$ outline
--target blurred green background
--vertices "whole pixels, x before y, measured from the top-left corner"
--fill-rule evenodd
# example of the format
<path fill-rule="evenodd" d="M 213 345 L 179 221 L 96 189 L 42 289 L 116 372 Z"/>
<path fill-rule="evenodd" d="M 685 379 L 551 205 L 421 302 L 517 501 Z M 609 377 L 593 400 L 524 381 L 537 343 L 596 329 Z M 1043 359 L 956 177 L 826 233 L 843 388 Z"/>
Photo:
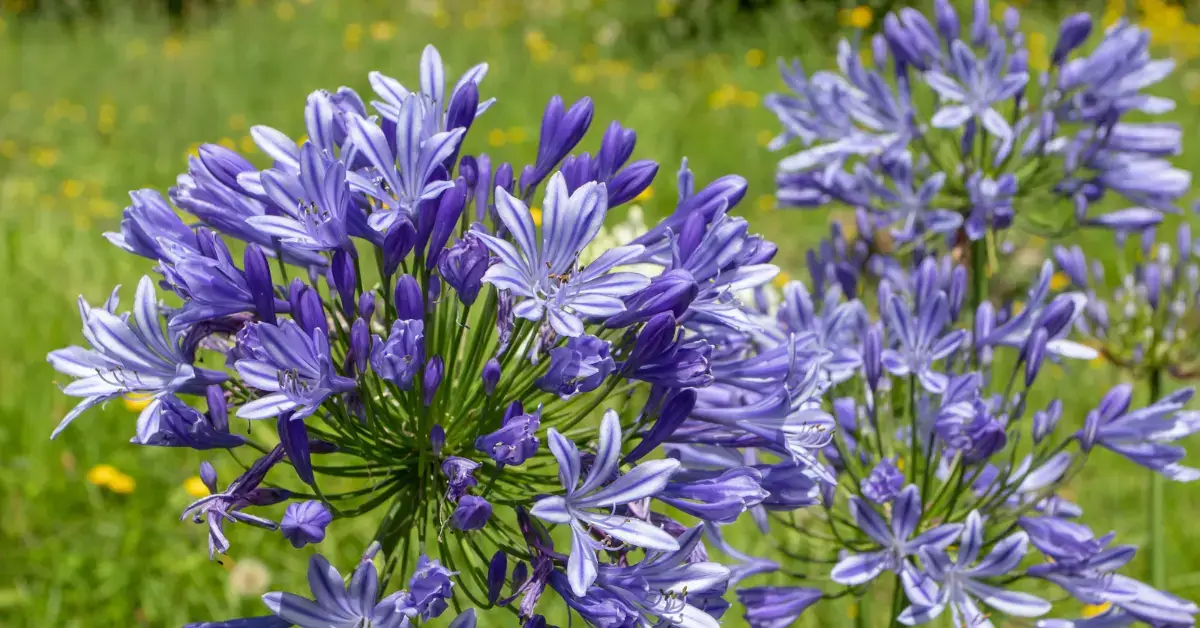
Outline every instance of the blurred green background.
<path fill-rule="evenodd" d="M 596 121 L 584 147 L 591 150 L 610 119 L 638 130 L 637 158 L 655 158 L 662 164 L 658 181 L 641 200 L 650 218 L 670 211 L 674 201 L 674 170 L 687 155 L 700 183 L 732 171 L 750 179 L 750 194 L 737 210 L 780 246 L 780 266 L 800 278 L 804 251 L 826 233 L 831 214 L 776 211 L 772 191 L 773 155 L 763 147 L 778 127 L 761 103 L 763 95 L 781 87 L 774 59 L 798 55 L 811 70 L 831 65 L 835 38 L 875 27 L 886 6 L 786 0 L 303 0 L 206 2 L 0 0 L 0 370 L 0 626 L 177 626 L 187 621 L 262 613 L 258 595 L 265 590 L 305 591 L 304 557 L 276 535 L 239 525 L 230 530 L 234 548 L 223 564 L 208 561 L 204 529 L 177 517 L 197 489 L 198 453 L 130 446 L 135 412 L 119 403 L 90 412 L 54 443 L 47 436 L 74 400 L 57 393 L 45 353 L 82 340 L 75 298 L 99 302 L 120 282 L 127 302 L 148 261 L 123 254 L 100 236 L 116 228 L 130 188 L 168 188 L 199 142 L 219 142 L 262 162 L 247 134 L 250 124 L 266 124 L 300 136 L 304 98 L 311 90 L 348 85 L 368 95 L 367 72 L 375 69 L 414 84 L 420 51 L 428 42 L 437 45 L 453 76 L 480 60 L 492 65 L 481 91 L 500 100 L 474 127 L 466 149 L 521 163 L 532 161 L 541 111 L 552 94 L 595 99 Z M 1180 103 L 1172 117 L 1184 125 L 1186 142 L 1200 141 L 1200 72 L 1189 67 L 1200 51 L 1200 31 L 1182 7 L 1157 0 L 1087 4 L 1107 24 L 1127 12 L 1151 30 L 1159 54 L 1176 56 L 1181 65 L 1162 91 Z M 1102 453 L 1073 493 L 1096 531 L 1118 530 L 1124 542 L 1145 542 L 1144 475 L 1125 462 Z M 1195 488 L 1169 486 L 1170 590 L 1193 599 L 1200 596 L 1200 498 Z M 1117 375 L 1100 363 L 1053 371 L 1053 388 L 1068 396 L 1068 422 L 1077 422 Z M 1055 14 L 1079 3 L 1021 3 L 1036 70 L 1053 44 Z M 335 524 L 321 550 L 342 566 L 354 564 L 375 522 L 368 518 Z M 809 613 L 822 626 L 850 622 L 846 606 Z M 747 528 L 734 544 L 762 547 L 756 532 Z M 227 459 L 215 460 L 229 478 L 238 467 Z M 1196 149 L 1189 146 L 1180 162 L 1196 166 Z M 1029 244 L 1035 262 L 1046 249 L 1036 240 Z M 736 605 L 726 623 L 741 625 Z M 1145 563 L 1138 559 L 1133 575 L 1145 575 Z"/>

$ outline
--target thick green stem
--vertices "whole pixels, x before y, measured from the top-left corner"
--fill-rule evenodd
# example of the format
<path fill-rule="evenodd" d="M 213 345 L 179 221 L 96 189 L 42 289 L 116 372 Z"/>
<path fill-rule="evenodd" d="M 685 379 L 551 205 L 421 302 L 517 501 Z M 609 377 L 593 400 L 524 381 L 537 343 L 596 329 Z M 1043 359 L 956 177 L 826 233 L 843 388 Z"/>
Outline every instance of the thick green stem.
<path fill-rule="evenodd" d="M 1164 589 L 1166 584 L 1166 550 L 1164 534 L 1165 510 L 1165 483 L 1162 475 L 1154 471 L 1149 471 L 1149 497 L 1151 561 L 1151 582 L 1156 588 Z M 1162 371 L 1156 368 L 1150 371 L 1149 382 L 1149 389 L 1150 403 L 1156 402 L 1161 395 Z"/>

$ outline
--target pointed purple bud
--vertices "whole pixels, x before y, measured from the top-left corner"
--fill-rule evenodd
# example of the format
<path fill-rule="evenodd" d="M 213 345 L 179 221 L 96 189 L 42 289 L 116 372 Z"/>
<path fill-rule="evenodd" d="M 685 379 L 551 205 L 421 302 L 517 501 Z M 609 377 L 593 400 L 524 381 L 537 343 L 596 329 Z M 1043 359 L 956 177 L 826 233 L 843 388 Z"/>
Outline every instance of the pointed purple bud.
<path fill-rule="evenodd" d="M 354 368 L 356 373 L 361 374 L 366 372 L 370 351 L 371 341 L 369 327 L 364 319 L 358 317 L 352 325 L 350 336 L 350 350 L 348 355 L 353 361 Z"/>
<path fill-rule="evenodd" d="M 986 339 L 993 333 L 995 322 L 995 314 L 994 309 L 990 302 L 984 301 L 977 309 L 974 320 L 974 344 L 978 347 L 982 347 Z"/>
<path fill-rule="evenodd" d="M 445 431 L 441 424 L 437 423 L 430 429 L 430 444 L 435 457 L 440 457 L 440 454 L 446 442 L 446 436 Z"/>
<path fill-rule="evenodd" d="M 459 502 L 451 518 L 452 527 L 462 531 L 471 531 L 483 528 L 491 517 L 492 507 L 484 498 L 472 495 L 465 495 Z"/>
<path fill-rule="evenodd" d="M 212 428 L 218 432 L 227 432 L 229 427 L 228 416 L 228 404 L 223 390 L 220 385 L 211 385 L 206 388 L 207 414 L 208 420 Z"/>
<path fill-rule="evenodd" d="M 443 360 L 440 355 L 435 355 L 426 364 L 422 380 L 424 406 L 430 406 L 431 405 L 443 378 L 444 365 Z"/>
<path fill-rule="evenodd" d="M 466 155 L 461 158 L 459 165 L 459 174 L 463 179 L 471 192 L 470 199 L 473 203 L 476 196 L 475 191 L 478 185 L 480 173 L 479 164 L 475 156 L 470 155 Z"/>
<path fill-rule="evenodd" d="M 681 260 L 688 260 L 699 245 L 707 229 L 707 217 L 699 213 L 692 213 L 684 222 L 674 245 Z"/>
<path fill-rule="evenodd" d="M 646 321 L 656 315 L 666 312 L 671 312 L 677 317 L 681 317 L 698 295 L 699 289 L 691 273 L 683 269 L 673 269 L 654 278 L 647 287 L 627 299 L 624 311 L 607 319 L 604 325 L 610 329 L 625 327 Z"/>
<path fill-rule="evenodd" d="M 376 308 L 376 294 L 373 290 L 369 290 L 361 294 L 358 300 L 358 308 L 359 316 L 367 321 L 371 321 Z"/>
<path fill-rule="evenodd" d="M 441 257 L 450 236 L 458 226 L 459 220 L 465 208 L 467 193 L 467 187 L 464 179 L 460 178 L 455 182 L 454 187 L 443 193 L 438 204 L 436 217 L 432 231 L 426 258 L 426 270 L 434 269 Z"/>
<path fill-rule="evenodd" d="M 513 167 L 509 162 L 505 162 L 496 168 L 493 184 L 494 187 L 502 188 L 510 193 L 513 193 L 514 183 L 514 172 Z"/>
<path fill-rule="evenodd" d="M 948 42 L 958 39 L 959 35 L 960 25 L 958 17 L 954 8 L 948 0 L 935 0 L 934 5 L 934 11 L 936 26 L 940 35 Z"/>
<path fill-rule="evenodd" d="M 237 176 L 242 173 L 257 170 L 254 165 L 233 150 L 214 144 L 203 144 L 198 148 L 199 159 L 206 170 L 224 186 L 233 190 L 243 191 L 237 180 Z"/>
<path fill-rule="evenodd" d="M 534 382 L 541 390 L 554 393 L 565 399 L 577 393 L 586 393 L 597 389 L 616 368 L 616 364 L 610 353 L 611 347 L 610 343 L 590 335 L 569 338 L 564 345 L 555 348 L 550 351 L 550 365 L 546 372 Z"/>
<path fill-rule="evenodd" d="M 427 295 L 426 306 L 426 312 L 430 314 L 434 312 L 437 305 L 440 301 L 442 290 L 442 280 L 436 275 L 430 278 L 429 286 Z"/>
<path fill-rule="evenodd" d="M 1058 38 L 1051 57 L 1051 63 L 1055 66 L 1062 65 L 1070 53 L 1081 46 L 1090 35 L 1092 27 L 1092 17 L 1086 13 L 1078 13 L 1064 19 L 1060 26 Z"/>
<path fill-rule="evenodd" d="M 476 184 L 472 186 L 472 194 L 475 207 L 475 219 L 482 222 L 487 216 L 490 196 L 494 187 L 492 180 L 492 173 L 490 157 L 486 154 L 480 154 L 475 159 L 478 171 L 478 176 Z"/>
<path fill-rule="evenodd" d="M 279 416 L 277 423 L 278 435 L 283 449 L 300 479 L 310 486 L 314 481 L 307 430 L 303 420 L 292 420 L 292 412 L 285 412 Z"/>
<path fill-rule="evenodd" d="M 416 279 L 410 275 L 404 273 L 397 280 L 394 292 L 394 302 L 399 320 L 424 320 L 425 305 L 420 286 Z"/>
<path fill-rule="evenodd" d="M 1084 225 L 1106 228 L 1121 232 L 1137 232 L 1160 224 L 1163 219 L 1162 213 L 1149 208 L 1137 207 L 1107 213 L 1097 217 L 1083 220 Z"/>
<path fill-rule="evenodd" d="M 210 493 L 215 494 L 219 492 L 217 486 L 217 475 L 215 470 L 211 463 L 203 460 L 200 464 L 200 471 L 199 473 L 202 483 L 209 489 Z"/>
<path fill-rule="evenodd" d="M 469 81 L 454 92 L 447 107 L 446 120 L 446 129 L 451 130 L 459 128 L 469 129 L 475 119 L 479 101 L 479 94 L 477 85 L 473 81 Z M 447 169 L 451 169 L 457 155 L 456 152 L 450 155 L 443 164 Z"/>
<path fill-rule="evenodd" d="M 1153 310 L 1157 310 L 1160 302 L 1161 288 L 1162 283 L 1161 278 L 1161 269 L 1159 264 L 1153 262 L 1146 265 L 1143 269 L 1143 273 L 1142 282 L 1145 287 L 1147 301 Z"/>
<path fill-rule="evenodd" d="M 485 394 L 490 397 L 494 391 L 501 377 L 501 369 L 499 361 L 494 357 L 487 361 L 483 368 L 482 375 L 483 387 Z"/>
<path fill-rule="evenodd" d="M 1050 337 L 1056 337 L 1071 323 L 1076 312 L 1076 301 L 1068 294 L 1062 294 L 1055 297 L 1043 311 L 1038 321 L 1038 326 L 1045 329 Z"/>
<path fill-rule="evenodd" d="M 448 486 L 447 499 L 452 502 L 456 502 L 472 488 L 478 484 L 473 475 L 474 471 L 480 467 L 479 463 L 462 457 L 450 456 L 441 464 L 441 470 L 446 477 Z"/>
<path fill-rule="evenodd" d="M 1062 413 L 1063 405 L 1060 399 L 1055 399 L 1049 404 L 1045 410 L 1035 412 L 1033 418 L 1033 432 L 1032 434 L 1035 445 L 1039 443 L 1052 433 L 1061 417 Z"/>
<path fill-rule="evenodd" d="M 541 183 L 567 154 L 574 148 L 583 137 L 591 123 L 593 114 L 593 105 L 590 98 L 584 97 L 564 111 L 564 103 L 561 97 L 556 95 L 548 103 L 542 121 L 537 157 L 534 166 L 522 172 L 520 186 L 523 191 L 531 190 Z"/>
<path fill-rule="evenodd" d="M 328 322 L 317 292 L 304 283 L 300 278 L 293 280 L 289 297 L 292 317 L 296 322 L 307 334 L 311 334 L 314 330 L 319 329 L 328 336 Z"/>
<path fill-rule="evenodd" d="M 455 290 L 463 304 L 470 306 L 474 303 L 482 286 L 482 278 L 489 266 L 489 256 L 488 249 L 478 237 L 469 232 L 441 256 L 439 263 L 439 271 L 443 279 Z"/>
<path fill-rule="evenodd" d="M 696 393 L 694 389 L 684 389 L 675 392 L 663 403 L 652 428 L 642 435 L 642 440 L 624 459 L 625 463 L 632 464 L 654 450 L 671 436 L 684 421 L 694 408 L 696 400 Z"/>
<path fill-rule="evenodd" d="M 656 162 L 649 160 L 641 160 L 631 164 L 616 174 L 607 184 L 608 200 L 608 207 L 611 209 L 634 199 L 651 185 L 658 171 L 659 166 Z"/>
<path fill-rule="evenodd" d="M 1003 24 L 1005 28 L 1006 34 L 1010 38 L 1019 31 L 1020 19 L 1020 15 L 1018 10 L 1014 7 L 1008 6 L 1003 13 Z"/>
<path fill-rule="evenodd" d="M 882 364 L 882 326 L 877 323 L 867 329 L 863 342 L 863 363 L 864 373 L 869 389 L 873 391 L 878 390 L 879 383 L 883 373 Z"/>
<path fill-rule="evenodd" d="M 601 142 L 601 147 L 596 156 L 597 174 L 597 181 L 610 181 L 616 172 L 628 161 L 636 145 L 636 134 L 633 130 L 624 128 L 619 122 L 613 121 L 606 130 Z M 610 188 L 609 193 L 610 207 L 614 205 Z"/>
<path fill-rule="evenodd" d="M 494 554 L 489 563 L 487 578 L 487 600 L 489 605 L 494 605 L 499 598 L 508 573 L 508 560 L 506 555 L 502 549 Z"/>
<path fill-rule="evenodd" d="M 424 366 L 424 323 L 420 320 L 398 320 L 393 322 L 386 342 L 377 336 L 373 340 L 370 361 L 372 368 L 376 374 L 405 391 L 412 389 L 414 379 L 418 370 Z"/>
<path fill-rule="evenodd" d="M 952 272 L 948 293 L 952 321 L 957 321 L 959 317 L 964 302 L 967 289 L 967 272 L 965 267 L 961 266 L 955 266 Z"/>
<path fill-rule="evenodd" d="M 1045 357 L 1046 345 L 1049 337 L 1045 328 L 1038 328 L 1029 336 L 1023 349 L 1025 364 L 1025 375 L 1024 379 L 1026 388 L 1030 387 L 1038 374 Z"/>
<path fill-rule="evenodd" d="M 416 244 L 417 236 L 415 227 L 407 220 L 403 220 L 392 225 L 387 232 L 384 238 L 383 251 L 383 270 L 385 277 L 391 277 L 395 272 L 403 260 L 412 250 Z"/>
<path fill-rule="evenodd" d="M 251 293 L 257 317 L 260 321 L 272 324 L 276 324 L 276 310 L 273 281 L 267 257 L 259 246 L 255 244 L 248 244 L 244 252 L 244 266 L 247 285 Z"/>
<path fill-rule="evenodd" d="M 356 300 L 356 292 L 357 278 L 352 254 L 346 250 L 340 249 L 334 253 L 330 270 L 332 274 L 332 282 L 341 302 L 343 314 L 348 319 L 353 317 Z"/>
<path fill-rule="evenodd" d="M 310 500 L 303 502 L 289 504 L 280 525 L 280 530 L 284 537 L 297 549 L 309 544 L 319 544 L 325 537 L 325 529 L 332 521 L 332 515 L 321 501 Z"/>

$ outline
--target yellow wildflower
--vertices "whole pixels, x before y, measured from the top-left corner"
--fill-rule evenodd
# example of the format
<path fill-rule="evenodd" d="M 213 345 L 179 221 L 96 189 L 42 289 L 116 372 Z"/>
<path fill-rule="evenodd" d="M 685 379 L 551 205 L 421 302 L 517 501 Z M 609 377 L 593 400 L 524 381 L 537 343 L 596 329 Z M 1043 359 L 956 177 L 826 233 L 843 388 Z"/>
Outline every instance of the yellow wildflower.
<path fill-rule="evenodd" d="M 1093 604 L 1085 605 L 1081 613 L 1083 618 L 1088 619 L 1096 617 L 1102 614 L 1111 608 L 1112 604 L 1111 602 L 1104 602 L 1101 604 Z"/>
<path fill-rule="evenodd" d="M 526 141 L 528 135 L 526 129 L 523 127 L 510 127 L 506 133 L 506 138 L 508 143 L 516 144 L 520 144 Z"/>
<path fill-rule="evenodd" d="M 59 156 L 58 150 L 52 148 L 39 148 L 34 150 L 33 155 L 33 160 L 36 165 L 42 168 L 51 168 L 57 163 Z"/>
<path fill-rule="evenodd" d="M 677 4 L 677 0 L 657 0 L 656 5 L 656 9 L 657 15 L 661 18 L 668 18 L 674 16 Z"/>
<path fill-rule="evenodd" d="M 257 150 L 257 146 L 252 137 L 248 135 L 241 137 L 239 144 L 242 153 L 247 154 L 255 152 Z"/>
<path fill-rule="evenodd" d="M 592 66 L 584 64 L 572 66 L 570 73 L 572 81 L 579 84 L 589 84 L 593 82 L 595 78 L 595 72 Z"/>
<path fill-rule="evenodd" d="M 230 130 L 235 131 L 241 131 L 247 129 L 247 121 L 246 116 L 240 113 L 235 113 L 228 116 L 227 124 Z"/>
<path fill-rule="evenodd" d="M 738 104 L 746 108 L 754 108 L 758 106 L 761 97 L 756 92 L 744 90 L 738 93 L 736 99 Z"/>
<path fill-rule="evenodd" d="M 534 61 L 541 63 L 547 62 L 553 57 L 554 51 L 554 47 L 540 30 L 530 30 L 526 32 L 524 40 L 526 47 Z"/>
<path fill-rule="evenodd" d="M 276 2 L 275 9 L 275 14 L 278 20 L 286 22 L 291 21 L 295 18 L 296 14 L 294 6 L 288 2 Z"/>
<path fill-rule="evenodd" d="M 119 494 L 130 494 L 136 489 L 136 481 L 131 477 L 125 474 L 119 473 L 111 479 L 107 485 L 107 489 Z"/>
<path fill-rule="evenodd" d="M 775 136 L 775 135 L 772 131 L 763 129 L 759 131 L 756 136 L 756 139 L 759 146 L 767 146 Z"/>
<path fill-rule="evenodd" d="M 113 477 L 120 473 L 116 468 L 111 465 L 105 464 L 99 464 L 91 468 L 88 472 L 86 476 L 87 481 L 98 486 L 106 486 Z"/>
<path fill-rule="evenodd" d="M 661 82 L 661 79 L 659 75 L 654 73 L 639 73 L 636 83 L 638 88 L 646 91 L 650 91 L 658 88 Z"/>
<path fill-rule="evenodd" d="M 864 29 L 870 26 L 873 20 L 873 12 L 870 6 L 862 5 L 856 7 L 849 12 L 849 25 L 855 28 Z"/>
<path fill-rule="evenodd" d="M 763 194 L 758 197 L 756 201 L 756 206 L 759 211 L 768 211 L 774 209 L 776 206 L 776 200 L 773 195 Z"/>
<path fill-rule="evenodd" d="M 210 491 L 199 476 L 191 476 L 184 483 L 184 488 L 188 495 L 197 499 L 210 495 Z"/>
<path fill-rule="evenodd" d="M 634 200 L 636 202 L 644 202 L 649 200 L 654 197 L 654 191 L 653 187 L 648 187 L 637 195 Z"/>
<path fill-rule="evenodd" d="M 537 207 L 531 207 L 530 210 L 531 218 L 535 225 L 540 227 L 542 224 L 542 210 Z"/>
<path fill-rule="evenodd" d="M 171 59 L 178 57 L 183 51 L 183 43 L 178 37 L 170 36 L 165 39 L 163 43 L 163 53 L 166 58 Z"/>
<path fill-rule="evenodd" d="M 744 61 L 749 67 L 756 68 L 761 66 L 765 60 L 765 53 L 760 49 L 755 48 L 747 51 L 744 56 Z"/>
<path fill-rule="evenodd" d="M 727 82 L 710 94 L 708 100 L 709 108 L 716 109 L 722 109 L 727 107 L 737 99 L 738 95 L 738 90 L 736 86 Z"/>
<path fill-rule="evenodd" d="M 488 132 L 487 137 L 488 144 L 493 147 L 502 147 L 506 142 L 506 133 L 501 129 L 493 129 Z"/>
<path fill-rule="evenodd" d="M 80 181 L 72 179 L 68 179 L 62 183 L 61 188 L 62 194 L 65 198 L 72 199 L 76 199 L 82 195 L 84 187 Z"/>
<path fill-rule="evenodd" d="M 783 289 L 790 280 L 790 275 L 785 271 L 780 271 L 772 280 L 774 285 L 778 288 Z"/>
<path fill-rule="evenodd" d="M 237 143 L 232 139 L 228 137 L 223 137 L 219 140 L 218 144 L 223 147 L 233 151 L 237 149 Z"/>
<path fill-rule="evenodd" d="M 351 51 L 356 50 L 360 46 L 363 34 L 363 28 L 361 24 L 356 23 L 346 24 L 343 37 L 343 48 L 347 51 Z"/>
<path fill-rule="evenodd" d="M 377 21 L 370 26 L 370 34 L 373 40 L 378 41 L 391 41 L 395 36 L 397 31 L 395 24 L 389 21 Z"/>

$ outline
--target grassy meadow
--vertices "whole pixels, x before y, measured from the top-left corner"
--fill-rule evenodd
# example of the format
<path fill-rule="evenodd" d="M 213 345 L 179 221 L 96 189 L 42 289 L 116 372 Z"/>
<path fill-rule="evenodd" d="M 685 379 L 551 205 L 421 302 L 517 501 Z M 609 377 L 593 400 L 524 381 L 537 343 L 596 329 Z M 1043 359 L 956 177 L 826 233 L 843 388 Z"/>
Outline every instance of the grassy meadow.
<path fill-rule="evenodd" d="M 150 262 L 124 254 L 103 239 L 101 232 L 116 229 L 130 189 L 153 187 L 166 191 L 199 142 L 216 142 L 239 148 L 261 163 L 247 134 L 250 124 L 267 124 L 299 137 L 304 99 L 311 90 L 348 85 L 368 95 L 367 72 L 374 69 L 415 84 L 420 50 L 435 43 L 449 67 L 448 79 L 481 60 L 491 64 L 481 92 L 499 102 L 476 123 L 465 150 L 519 163 L 532 161 L 542 109 L 550 96 L 594 98 L 596 119 L 585 147 L 593 150 L 608 120 L 616 119 L 639 132 L 635 158 L 656 158 L 662 165 L 658 181 L 642 202 L 650 218 L 671 211 L 675 197 L 674 172 L 686 155 L 700 183 L 732 171 L 747 176 L 752 187 L 738 211 L 782 248 L 777 262 L 794 276 L 803 277 L 803 252 L 826 232 L 830 214 L 776 211 L 771 189 L 775 156 L 763 147 L 777 129 L 772 115 L 761 107 L 762 95 L 782 87 L 773 64 L 778 56 L 799 56 L 810 69 L 831 64 L 830 18 L 818 19 L 796 6 L 771 8 L 753 17 L 695 10 L 700 0 L 413 0 L 377 1 L 323 0 L 239 1 L 216 15 L 194 15 L 181 30 L 155 14 L 127 12 L 70 24 L 16 14 L 13 0 L 0 0 L 0 369 L 0 626 L 164 626 L 264 612 L 257 595 L 265 590 L 305 591 L 304 557 L 276 535 L 241 525 L 230 530 L 233 548 L 222 564 L 208 561 L 204 527 L 179 521 L 179 513 L 194 497 L 199 452 L 130 446 L 136 413 L 119 402 L 88 413 L 53 443 L 48 433 L 75 401 L 59 393 L 44 355 L 52 349 L 82 342 L 76 297 L 99 303 L 120 282 L 125 304 Z M 1144 474 L 1128 463 L 1100 452 L 1073 495 L 1098 533 L 1116 529 L 1125 543 L 1145 542 Z M 1200 139 L 1200 70 L 1189 70 L 1200 36 L 1182 13 L 1153 1 L 1141 7 L 1163 54 L 1174 54 L 1181 65 L 1163 92 L 1176 98 L 1188 141 Z M 1194 486 L 1168 486 L 1169 589 L 1181 595 L 1200 599 L 1200 493 Z M 1072 413 L 1063 420 L 1077 423 L 1117 375 L 1103 365 L 1075 365 L 1049 373 Z M 353 565 L 375 522 L 369 518 L 335 525 L 319 549 L 339 566 Z M 844 607 L 834 606 L 812 621 L 827 626 L 851 622 Z M 1041 26 L 1053 46 L 1052 20 L 1027 13 L 1025 23 Z M 226 482 L 239 467 L 226 457 L 212 457 Z M 762 548 L 764 542 L 749 528 L 734 544 Z M 844 12 L 839 21 L 870 23 L 872 14 Z M 1180 163 L 1200 166 L 1196 148 L 1188 147 Z M 736 605 L 727 616 L 728 625 L 742 625 Z M 510 625 L 511 615 L 501 615 L 488 625 Z M 1137 560 L 1134 575 L 1145 575 L 1145 562 Z"/>

